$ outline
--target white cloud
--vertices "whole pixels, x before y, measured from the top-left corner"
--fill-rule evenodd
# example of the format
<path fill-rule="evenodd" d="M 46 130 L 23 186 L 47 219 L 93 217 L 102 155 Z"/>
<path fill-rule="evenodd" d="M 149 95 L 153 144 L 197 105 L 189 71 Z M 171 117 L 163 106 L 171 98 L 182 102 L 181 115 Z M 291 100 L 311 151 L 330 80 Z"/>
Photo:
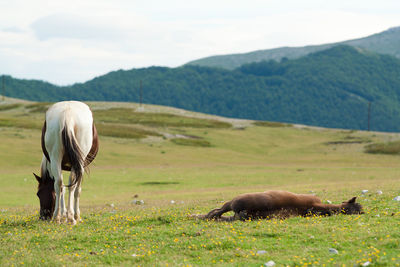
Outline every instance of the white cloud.
<path fill-rule="evenodd" d="M 45 40 L 55 38 L 62 38 L 83 40 L 87 39 L 104 40 L 113 40 L 123 37 L 120 33 L 119 29 L 111 27 L 108 23 L 92 22 L 90 20 L 83 17 L 66 14 L 54 14 L 49 16 L 43 17 L 35 21 L 31 26 L 34 31 L 36 37 L 41 40 Z"/>

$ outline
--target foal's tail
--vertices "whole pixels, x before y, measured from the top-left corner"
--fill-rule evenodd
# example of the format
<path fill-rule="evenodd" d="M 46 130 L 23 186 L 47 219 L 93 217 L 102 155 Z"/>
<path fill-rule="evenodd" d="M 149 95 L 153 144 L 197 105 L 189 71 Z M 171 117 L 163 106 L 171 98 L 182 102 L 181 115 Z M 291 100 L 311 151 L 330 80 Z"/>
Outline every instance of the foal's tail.
<path fill-rule="evenodd" d="M 215 209 L 210 211 L 205 217 L 208 219 L 211 219 L 220 218 L 222 214 L 226 213 L 227 212 L 232 210 L 232 209 L 231 205 L 232 201 L 228 201 L 220 208 Z"/>
<path fill-rule="evenodd" d="M 83 154 L 77 142 L 73 129 L 69 128 L 66 122 L 62 131 L 62 140 L 65 152 L 70 161 L 71 165 L 71 172 L 73 172 L 75 177 L 74 181 L 66 187 L 70 187 L 81 181 L 83 176 L 84 163 L 84 159 Z"/>

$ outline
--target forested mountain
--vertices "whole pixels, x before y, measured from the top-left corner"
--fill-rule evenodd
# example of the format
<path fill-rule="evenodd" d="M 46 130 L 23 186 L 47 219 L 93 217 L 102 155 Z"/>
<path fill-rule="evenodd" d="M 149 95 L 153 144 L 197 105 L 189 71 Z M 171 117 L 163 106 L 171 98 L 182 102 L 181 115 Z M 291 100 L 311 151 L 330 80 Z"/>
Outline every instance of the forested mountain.
<path fill-rule="evenodd" d="M 279 61 L 283 58 L 294 59 L 319 51 L 325 50 L 334 46 L 342 44 L 361 48 L 378 53 L 391 55 L 400 58 L 400 27 L 395 27 L 383 32 L 379 33 L 363 38 L 328 44 L 320 45 L 313 45 L 301 47 L 282 47 L 273 49 L 261 50 L 240 54 L 220 55 L 207 57 L 192 61 L 187 63 L 187 65 L 193 65 L 213 67 L 218 67 L 228 69 L 233 69 L 245 64 L 267 60 L 274 60 Z"/>
<path fill-rule="evenodd" d="M 177 68 L 154 67 L 124 71 L 115 71 L 82 84 L 78 84 L 68 87 L 57 87 L 50 84 L 37 81 L 18 80 L 6 76 L 7 95 L 36 101 L 55 101 L 69 99 L 107 101 L 128 101 L 139 102 L 139 83 L 143 82 L 143 102 L 177 107 L 195 111 L 232 117 L 298 123 L 328 127 L 355 129 L 367 129 L 368 103 L 371 102 L 371 129 L 382 131 L 400 131 L 400 60 L 390 56 L 377 54 L 357 48 L 341 45 L 294 60 L 266 61 L 244 65 L 232 71 L 198 66 L 185 66 Z"/>

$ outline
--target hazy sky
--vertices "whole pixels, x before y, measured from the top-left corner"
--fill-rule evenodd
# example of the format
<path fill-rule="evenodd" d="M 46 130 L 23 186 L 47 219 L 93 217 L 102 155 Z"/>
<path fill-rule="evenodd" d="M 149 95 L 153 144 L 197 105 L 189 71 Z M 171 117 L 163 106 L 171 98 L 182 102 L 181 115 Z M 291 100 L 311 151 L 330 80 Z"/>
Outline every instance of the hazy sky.
<path fill-rule="evenodd" d="M 7 74 L 18 78 L 39 79 L 61 85 L 83 82 L 113 70 L 145 67 L 155 65 L 175 67 L 192 60 L 212 55 L 240 53 L 283 46 L 298 46 L 327 43 L 362 37 L 400 25 L 400 0 L 379 1 L 361 0 L 239 0 L 167 0 L 37 0 L 0 0 L 0 74 Z"/>

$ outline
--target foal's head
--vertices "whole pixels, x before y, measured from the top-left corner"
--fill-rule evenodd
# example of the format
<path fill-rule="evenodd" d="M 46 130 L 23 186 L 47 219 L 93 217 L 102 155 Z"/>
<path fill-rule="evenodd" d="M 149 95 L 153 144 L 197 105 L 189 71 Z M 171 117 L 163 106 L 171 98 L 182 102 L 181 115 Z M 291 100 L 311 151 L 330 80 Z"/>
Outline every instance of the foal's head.
<path fill-rule="evenodd" d="M 353 197 L 353 198 L 346 202 L 342 202 L 341 207 L 341 212 L 345 214 L 361 214 L 365 213 L 362 211 L 362 205 L 358 203 L 354 202 L 356 201 L 356 197 Z"/>
<path fill-rule="evenodd" d="M 37 181 L 38 181 L 38 190 L 37 195 L 40 201 L 40 219 L 42 220 L 46 220 L 51 219 L 52 215 L 54 211 L 55 201 L 54 181 L 50 176 L 49 174 L 46 170 L 46 173 L 40 177 L 35 174 L 33 175 L 35 176 Z"/>

